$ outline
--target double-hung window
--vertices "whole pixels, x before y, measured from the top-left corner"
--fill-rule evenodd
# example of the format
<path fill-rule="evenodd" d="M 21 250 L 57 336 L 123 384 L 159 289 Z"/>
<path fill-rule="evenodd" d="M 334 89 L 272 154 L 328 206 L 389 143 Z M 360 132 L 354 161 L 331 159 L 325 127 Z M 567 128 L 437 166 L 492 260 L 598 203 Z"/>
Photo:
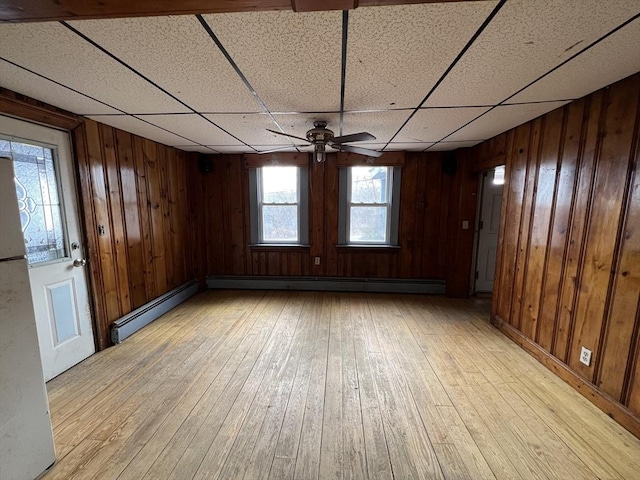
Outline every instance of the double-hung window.
<path fill-rule="evenodd" d="M 306 185 L 307 179 L 306 167 L 288 166 L 265 166 L 253 170 L 250 176 L 251 192 L 252 240 L 253 244 L 303 244 L 307 242 L 307 189 Z"/>
<path fill-rule="evenodd" d="M 354 166 L 341 169 L 340 178 L 340 189 L 341 203 L 339 239 L 341 244 L 352 245 L 397 245 L 398 215 L 398 200 L 400 185 L 400 169 L 388 166 Z"/>

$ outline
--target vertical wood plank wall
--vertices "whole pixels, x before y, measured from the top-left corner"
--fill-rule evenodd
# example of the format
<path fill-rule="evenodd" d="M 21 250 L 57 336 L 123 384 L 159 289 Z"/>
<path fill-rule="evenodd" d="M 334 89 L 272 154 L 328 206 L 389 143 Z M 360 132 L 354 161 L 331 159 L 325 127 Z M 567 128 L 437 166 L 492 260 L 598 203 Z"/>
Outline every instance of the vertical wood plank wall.
<path fill-rule="evenodd" d="M 638 170 L 640 115 L 640 73 L 628 78 L 509 131 L 473 149 L 477 163 L 507 163 L 507 177 L 502 215 L 503 220 L 492 315 L 528 340 L 563 364 L 582 381 L 573 382 L 577 387 L 583 381 L 605 400 L 620 403 L 640 418 L 639 332 L 640 328 L 640 174 Z M 590 366 L 583 365 L 579 360 L 582 345 L 593 352 Z"/>
<path fill-rule="evenodd" d="M 204 228 L 198 236 L 196 250 L 201 249 L 206 252 L 206 273 L 222 275 L 266 275 L 323 276 L 412 279 L 418 278 L 447 279 L 451 270 L 452 240 L 457 229 L 460 205 L 466 206 L 467 219 L 473 226 L 477 181 L 477 176 L 466 177 L 465 182 L 459 178 L 465 171 L 463 159 L 458 162 L 458 171 L 454 175 L 442 172 L 443 153 L 424 153 L 406 152 L 402 175 L 401 204 L 399 231 L 400 248 L 387 250 L 337 247 L 338 215 L 338 175 L 337 154 L 329 154 L 326 163 L 310 162 L 309 181 L 309 248 L 286 248 L 250 247 L 249 191 L 248 169 L 243 165 L 243 155 L 211 155 L 214 170 L 206 174 L 190 173 L 190 177 L 195 180 L 190 187 L 194 197 L 194 215 L 199 216 Z M 460 295 L 467 295 L 473 238 L 473 229 L 468 229 L 464 238 L 459 239 L 463 246 L 459 250 L 461 267 L 458 273 L 462 280 L 459 284 Z M 321 264 L 317 267 L 312 260 L 317 256 L 321 256 Z"/>
<path fill-rule="evenodd" d="M 110 345 L 109 332 L 110 324 L 115 320 L 196 276 L 190 245 L 193 243 L 190 216 L 191 207 L 187 187 L 190 164 L 195 164 L 193 155 L 87 119 L 72 132 L 79 172 L 80 190 L 89 252 L 98 346 L 100 350 Z M 105 234 L 98 233 L 101 225 Z"/>

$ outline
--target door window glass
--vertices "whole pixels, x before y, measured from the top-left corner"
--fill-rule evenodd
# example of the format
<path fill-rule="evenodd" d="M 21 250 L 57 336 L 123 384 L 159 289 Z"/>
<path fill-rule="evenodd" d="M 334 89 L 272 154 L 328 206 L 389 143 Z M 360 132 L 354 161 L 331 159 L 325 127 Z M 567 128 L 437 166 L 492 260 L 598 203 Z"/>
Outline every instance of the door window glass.
<path fill-rule="evenodd" d="M 62 209 L 56 176 L 55 163 L 55 151 L 51 148 L 8 140 L 0 139 L 0 155 L 12 158 L 15 174 L 15 182 L 21 221 L 25 242 L 27 259 L 30 265 L 51 261 L 66 257 L 66 247 Z"/>

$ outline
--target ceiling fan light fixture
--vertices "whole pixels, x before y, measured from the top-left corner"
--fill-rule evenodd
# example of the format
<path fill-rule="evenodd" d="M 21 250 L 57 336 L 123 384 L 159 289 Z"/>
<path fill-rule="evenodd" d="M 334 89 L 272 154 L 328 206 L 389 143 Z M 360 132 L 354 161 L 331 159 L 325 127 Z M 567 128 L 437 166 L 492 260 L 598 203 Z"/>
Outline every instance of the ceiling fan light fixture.
<path fill-rule="evenodd" d="M 326 153 L 325 144 L 321 143 L 316 143 L 314 147 L 314 158 L 316 162 L 321 163 L 325 161 L 326 159 Z"/>

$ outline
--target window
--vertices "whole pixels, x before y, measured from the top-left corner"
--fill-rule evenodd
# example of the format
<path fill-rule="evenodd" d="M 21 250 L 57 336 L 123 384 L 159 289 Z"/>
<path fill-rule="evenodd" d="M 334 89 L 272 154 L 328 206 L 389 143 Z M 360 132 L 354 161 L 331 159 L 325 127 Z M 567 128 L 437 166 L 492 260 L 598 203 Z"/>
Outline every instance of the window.
<path fill-rule="evenodd" d="M 306 206 L 307 178 L 306 168 L 293 166 L 267 166 L 251 170 L 250 177 L 252 230 L 252 244 L 302 244 L 307 242 L 307 210 Z"/>
<path fill-rule="evenodd" d="M 356 245 L 397 245 L 398 203 L 400 184 L 400 169 L 386 166 L 357 166 L 341 169 L 340 176 L 340 189 L 341 203 L 339 240 L 341 244 Z"/>

